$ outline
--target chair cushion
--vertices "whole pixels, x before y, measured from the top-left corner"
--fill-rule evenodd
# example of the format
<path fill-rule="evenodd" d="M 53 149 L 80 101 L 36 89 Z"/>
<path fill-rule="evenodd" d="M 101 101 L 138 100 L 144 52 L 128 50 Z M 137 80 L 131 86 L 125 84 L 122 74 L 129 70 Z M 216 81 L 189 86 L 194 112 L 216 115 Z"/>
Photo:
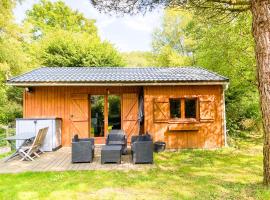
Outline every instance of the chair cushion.
<path fill-rule="evenodd" d="M 123 141 L 108 141 L 107 145 L 122 145 L 126 143 Z"/>
<path fill-rule="evenodd" d="M 138 137 L 137 141 L 152 141 L 152 139 L 150 135 L 142 135 L 138 136 Z"/>
<path fill-rule="evenodd" d="M 119 134 L 109 134 L 108 137 L 109 141 L 123 141 L 125 139 L 125 135 Z"/>

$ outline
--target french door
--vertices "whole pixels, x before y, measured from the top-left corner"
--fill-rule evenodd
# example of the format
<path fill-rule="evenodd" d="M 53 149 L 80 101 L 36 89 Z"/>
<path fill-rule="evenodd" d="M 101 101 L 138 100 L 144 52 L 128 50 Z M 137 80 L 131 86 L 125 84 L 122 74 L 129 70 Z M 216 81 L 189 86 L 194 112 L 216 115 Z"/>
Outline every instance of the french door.
<path fill-rule="evenodd" d="M 125 131 L 129 142 L 131 137 L 131 136 L 139 133 L 138 105 L 138 94 L 134 93 L 127 93 L 120 95 L 98 95 L 78 94 L 74 94 L 71 96 L 70 119 L 71 123 L 70 130 L 70 138 L 74 137 L 75 134 L 78 134 L 80 138 L 95 137 L 97 143 L 104 143 L 107 135 L 110 130 L 115 129 L 122 129 Z"/>
<path fill-rule="evenodd" d="M 91 95 L 90 100 L 90 111 L 91 117 L 90 122 L 91 126 L 90 127 L 90 135 L 96 138 L 97 143 L 104 143 L 104 137 L 106 137 L 107 133 L 111 131 L 113 129 L 121 129 L 121 96 L 117 95 Z"/>

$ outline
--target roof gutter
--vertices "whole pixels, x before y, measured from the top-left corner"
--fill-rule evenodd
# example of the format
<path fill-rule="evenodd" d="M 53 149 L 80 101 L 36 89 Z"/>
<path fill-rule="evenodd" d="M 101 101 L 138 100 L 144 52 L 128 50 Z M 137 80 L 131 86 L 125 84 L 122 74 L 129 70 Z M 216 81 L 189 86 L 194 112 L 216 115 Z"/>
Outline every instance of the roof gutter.
<path fill-rule="evenodd" d="M 88 82 L 82 83 L 74 83 L 54 82 L 38 82 L 40 83 L 34 82 L 30 82 L 26 83 L 22 82 L 21 83 L 7 82 L 7 85 L 14 86 L 24 87 L 28 87 L 51 86 L 166 86 L 185 85 L 222 85 L 226 87 L 227 87 L 229 82 L 225 81 L 205 81 L 201 82 L 197 81 L 198 82 L 193 81 L 195 82 L 154 82 L 146 83 L 148 82 L 140 83 L 132 82 L 134 83 L 86 83 Z"/>

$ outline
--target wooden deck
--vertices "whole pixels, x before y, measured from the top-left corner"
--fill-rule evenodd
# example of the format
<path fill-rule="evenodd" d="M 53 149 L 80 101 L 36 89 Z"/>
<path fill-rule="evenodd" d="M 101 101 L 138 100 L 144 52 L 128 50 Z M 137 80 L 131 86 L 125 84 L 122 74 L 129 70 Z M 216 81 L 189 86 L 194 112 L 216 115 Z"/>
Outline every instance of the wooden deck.
<path fill-rule="evenodd" d="M 18 157 L 11 160 L 7 162 L 0 160 L 0 173 L 18 173 L 30 171 L 33 172 L 56 171 L 61 171 L 84 170 L 140 170 L 150 168 L 154 166 L 149 164 L 138 164 L 134 165 L 131 161 L 131 157 L 130 153 L 127 155 L 122 155 L 122 164 L 108 164 L 100 165 L 100 147 L 95 147 L 95 157 L 93 163 L 81 163 L 71 164 L 71 148 L 67 147 L 64 147 L 54 152 L 47 152 L 42 154 L 40 158 L 36 158 L 35 161 L 20 161 Z"/>

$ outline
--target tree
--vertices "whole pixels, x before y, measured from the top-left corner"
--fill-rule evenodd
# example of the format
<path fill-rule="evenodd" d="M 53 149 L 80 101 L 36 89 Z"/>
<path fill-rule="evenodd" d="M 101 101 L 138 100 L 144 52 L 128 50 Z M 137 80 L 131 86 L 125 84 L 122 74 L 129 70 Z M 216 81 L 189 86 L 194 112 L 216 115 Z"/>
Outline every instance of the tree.
<path fill-rule="evenodd" d="M 188 24 L 192 18 L 192 17 L 191 13 L 186 12 L 182 10 L 172 9 L 166 9 L 165 12 L 162 22 L 161 27 L 155 29 L 153 35 L 152 47 L 154 52 L 155 53 L 156 53 L 160 52 L 163 47 L 168 46 L 170 47 L 178 53 L 184 56 L 188 56 L 191 51 L 191 46 L 193 42 L 187 37 L 186 36 L 184 32 L 185 28 Z"/>
<path fill-rule="evenodd" d="M 121 54 L 126 65 L 126 66 L 133 67 L 142 67 L 153 66 L 153 54 L 150 52 L 146 52 L 135 51 L 131 52 L 127 52 L 121 53 Z"/>
<path fill-rule="evenodd" d="M 186 36 L 184 32 L 185 28 L 191 20 L 192 15 L 186 12 L 174 9 L 166 9 L 162 22 L 162 25 L 154 31 L 153 36 L 152 45 L 155 64 L 157 66 L 184 66 L 191 65 L 193 59 L 191 50 L 192 40 Z"/>
<path fill-rule="evenodd" d="M 150 10 L 159 5 L 178 7 L 182 7 L 188 9 L 194 9 L 195 11 L 200 13 L 208 18 L 215 18 L 219 20 L 226 19 L 233 20 L 233 18 L 242 12 L 251 12 L 252 16 L 252 31 L 255 43 L 255 54 L 257 66 L 257 72 L 258 86 L 260 97 L 260 101 L 263 121 L 264 133 L 264 145 L 263 149 L 264 159 L 264 184 L 270 187 L 270 112 L 270 58 L 270 35 L 269 37 L 270 29 L 270 0 L 175 0 L 163 0 L 159 1 L 153 0 L 133 0 L 129 1 L 121 0 L 110 0 L 106 1 L 98 0 L 91 0 L 92 4 L 102 11 L 113 11 L 127 13 L 145 12 Z"/>
<path fill-rule="evenodd" d="M 39 37 L 48 32 L 54 31 L 59 29 L 66 30 L 73 32 L 84 32 L 98 36 L 97 35 L 97 29 L 95 25 L 95 20 L 90 19 L 86 18 L 83 14 L 78 12 L 79 11 L 74 11 L 63 2 L 61 1 L 54 2 L 54 3 L 47 0 L 41 0 L 39 3 L 35 4 L 31 10 L 27 11 L 27 17 L 25 23 L 31 24 L 31 31 L 35 37 Z"/>
<path fill-rule="evenodd" d="M 28 11 L 25 21 L 25 26 L 30 27 L 33 34 L 33 38 L 30 43 L 29 50 L 34 57 L 35 55 L 36 62 L 42 65 L 49 66 L 72 67 L 72 66 L 79 67 L 90 66 L 88 67 L 103 66 L 123 66 L 123 62 L 121 56 L 113 46 L 108 41 L 102 41 L 97 34 L 97 29 L 95 25 L 95 20 L 88 19 L 82 14 L 69 8 L 65 3 L 60 1 L 52 2 L 45 0 L 41 0 L 40 2 L 34 5 L 32 9 Z"/>
<path fill-rule="evenodd" d="M 106 42 L 101 42 L 99 38 L 95 36 L 92 36 L 87 33 L 74 33 L 69 31 L 61 30 L 53 32 L 49 33 L 41 39 L 40 39 L 32 43 L 32 54 L 35 54 L 41 65 L 49 66 L 70 67 L 94 67 L 98 66 L 102 67 L 109 66 L 124 66 L 121 56 L 110 43 Z"/>
<path fill-rule="evenodd" d="M 155 53 L 153 53 L 153 62 L 155 66 L 177 67 L 178 66 L 187 66 L 192 65 L 192 58 L 191 56 L 183 55 L 178 52 L 169 45 L 168 45 L 161 47 L 159 51 Z"/>

